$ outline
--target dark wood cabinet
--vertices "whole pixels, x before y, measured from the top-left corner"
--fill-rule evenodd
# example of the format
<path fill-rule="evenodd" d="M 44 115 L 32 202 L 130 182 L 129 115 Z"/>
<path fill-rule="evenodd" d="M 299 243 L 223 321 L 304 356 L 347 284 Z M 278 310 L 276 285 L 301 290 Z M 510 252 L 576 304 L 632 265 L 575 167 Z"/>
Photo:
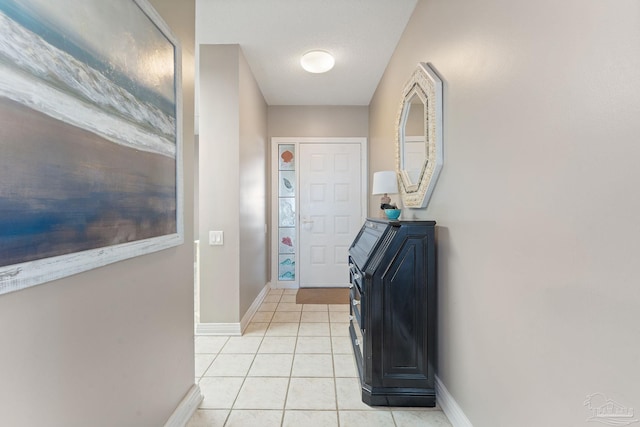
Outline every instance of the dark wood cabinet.
<path fill-rule="evenodd" d="M 435 221 L 392 221 L 368 219 L 362 227 L 349 250 L 351 301 L 351 320 L 349 328 L 362 388 L 362 400 L 369 405 L 396 406 L 435 406 L 434 362 L 436 355 L 436 292 Z"/>

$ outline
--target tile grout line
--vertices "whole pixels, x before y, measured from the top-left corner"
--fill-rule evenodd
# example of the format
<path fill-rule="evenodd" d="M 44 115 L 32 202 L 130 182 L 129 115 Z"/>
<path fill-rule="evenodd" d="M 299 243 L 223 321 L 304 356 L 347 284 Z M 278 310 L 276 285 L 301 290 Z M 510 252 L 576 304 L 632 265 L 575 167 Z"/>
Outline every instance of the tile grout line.
<path fill-rule="evenodd" d="M 291 361 L 292 367 L 291 365 L 289 374 L 290 372 L 289 378 L 287 382 L 287 387 L 284 398 L 283 403 L 282 411 L 280 421 L 280 426 L 283 427 L 284 420 L 285 414 L 286 403 L 288 395 L 290 381 L 291 371 L 293 364 L 293 355 L 292 357 L 292 363 Z M 267 332 L 269 329 L 271 325 L 279 304 L 280 304 L 284 295 L 284 291 L 280 296 L 278 303 L 278 304 L 275 309 L 274 314 L 271 319 L 272 320 L 267 327 L 264 337 L 266 337 Z M 294 348 L 295 350 L 295 346 L 294 344 Z"/>
<path fill-rule="evenodd" d="M 237 394 L 234 400 L 231 405 L 231 407 L 223 425 L 226 426 L 234 410 L 239 411 L 235 407 L 241 391 L 249 375 L 250 370 L 254 363 L 260 348 L 263 342 L 266 335 L 266 332 L 271 324 L 271 320 L 270 320 L 265 331 L 260 340 L 260 344 L 256 348 L 252 362 L 249 367 L 249 368 L 244 376 L 241 384 Z"/>
<path fill-rule="evenodd" d="M 286 407 L 290 389 L 291 381 L 295 359 L 296 350 L 297 346 L 299 329 L 300 325 L 300 322 L 298 322 L 298 328 L 296 334 L 296 338 L 293 350 L 291 366 L 289 372 L 289 377 L 287 383 L 287 387 L 283 404 L 283 409 L 281 421 L 281 427 L 283 427 L 286 413 Z"/>
<path fill-rule="evenodd" d="M 217 359 L 225 345 L 226 345 L 229 339 L 228 335 L 226 338 L 225 336 L 225 342 L 215 354 L 214 358 L 212 360 L 203 371 L 202 376 L 201 374 L 198 378 L 198 384 L 204 377 L 207 372 L 211 367 L 215 360 Z M 211 353 L 197 353 L 200 354 L 213 354 Z"/>
<path fill-rule="evenodd" d="M 287 390 L 285 394 L 283 413 L 281 423 L 281 427 L 283 427 L 286 414 L 286 408 L 291 384 L 291 380 L 293 375 L 293 369 L 296 358 L 298 341 L 300 329 L 302 314 L 304 307 L 301 307 L 300 316 L 298 323 L 297 331 L 296 332 L 295 343 L 292 356 L 292 361 L 289 373 L 289 377 L 287 385 Z"/>
<path fill-rule="evenodd" d="M 234 410 L 235 405 L 237 401 L 248 376 L 249 371 L 255 360 L 255 356 L 256 356 L 259 348 L 262 343 L 264 336 L 263 336 L 257 349 L 251 364 L 247 372 L 243 378 L 237 393 L 231 405 L 231 407 L 223 425 L 223 426 L 227 425 L 228 422 Z"/>
<path fill-rule="evenodd" d="M 335 365 L 335 355 L 333 347 L 333 331 L 331 325 L 332 325 L 331 318 L 331 313 L 329 305 L 327 305 L 327 312 L 329 323 L 329 333 L 331 352 L 333 368 L 334 395 L 335 398 L 337 426 L 340 427 L 340 417 L 338 397 L 337 387 L 338 387 L 337 383 Z"/>

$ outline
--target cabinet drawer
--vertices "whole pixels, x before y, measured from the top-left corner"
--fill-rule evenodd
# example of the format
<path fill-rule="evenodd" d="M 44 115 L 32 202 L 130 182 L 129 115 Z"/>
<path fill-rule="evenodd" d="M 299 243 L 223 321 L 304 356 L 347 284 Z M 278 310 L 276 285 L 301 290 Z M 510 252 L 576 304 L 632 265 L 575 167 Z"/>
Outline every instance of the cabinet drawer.
<path fill-rule="evenodd" d="M 363 306 L 363 296 L 360 292 L 357 286 L 352 286 L 350 290 L 350 308 L 351 314 L 355 319 L 359 328 L 360 329 L 364 330 L 363 313 L 362 314 Z"/>
<path fill-rule="evenodd" d="M 363 274 L 355 263 L 350 258 L 349 262 L 350 280 L 350 287 L 356 286 L 358 289 L 361 294 L 363 291 Z"/>
<path fill-rule="evenodd" d="M 354 324 L 354 330 L 355 338 L 353 342 L 354 346 L 358 349 L 359 352 L 361 357 L 364 358 L 364 342 L 363 331 L 359 328 L 357 324 Z"/>
<path fill-rule="evenodd" d="M 360 334 L 355 331 L 360 331 L 357 325 L 352 318 L 349 327 L 349 333 L 353 349 L 358 372 L 358 374 L 362 382 L 364 371 L 363 361 L 365 352 L 363 342 Z"/>

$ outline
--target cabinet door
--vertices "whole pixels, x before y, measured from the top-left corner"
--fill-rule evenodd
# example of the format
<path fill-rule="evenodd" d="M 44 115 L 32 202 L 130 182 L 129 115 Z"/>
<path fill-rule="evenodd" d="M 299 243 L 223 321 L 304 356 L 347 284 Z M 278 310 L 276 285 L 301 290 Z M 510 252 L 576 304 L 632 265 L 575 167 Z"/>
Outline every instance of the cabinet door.
<path fill-rule="evenodd" d="M 434 301 L 429 301 L 427 295 L 428 242 L 429 236 L 421 235 L 407 235 L 400 243 L 400 247 L 382 278 L 382 344 L 381 377 L 383 387 L 427 387 L 430 383 L 428 376 L 429 367 L 428 330 L 428 307 L 433 306 Z"/>

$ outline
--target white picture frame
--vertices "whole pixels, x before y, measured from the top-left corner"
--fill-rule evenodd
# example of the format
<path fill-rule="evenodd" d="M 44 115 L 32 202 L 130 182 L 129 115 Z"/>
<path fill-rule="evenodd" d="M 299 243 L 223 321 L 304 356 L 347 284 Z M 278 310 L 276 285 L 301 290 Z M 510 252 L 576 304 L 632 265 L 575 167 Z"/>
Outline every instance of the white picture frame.
<path fill-rule="evenodd" d="M 4 164 L 0 164 L 0 236 L 0 295 L 65 277 L 119 261 L 180 245 L 184 242 L 183 199 L 181 52 L 178 40 L 160 16 L 146 0 L 84 0 L 82 9 L 74 6 L 74 1 L 8 0 L 0 6 L 1 30 L 0 61 L 0 120 L 17 125 L 0 130 L 0 145 L 3 149 Z M 17 144 L 28 140 L 30 149 L 26 154 Z"/>

